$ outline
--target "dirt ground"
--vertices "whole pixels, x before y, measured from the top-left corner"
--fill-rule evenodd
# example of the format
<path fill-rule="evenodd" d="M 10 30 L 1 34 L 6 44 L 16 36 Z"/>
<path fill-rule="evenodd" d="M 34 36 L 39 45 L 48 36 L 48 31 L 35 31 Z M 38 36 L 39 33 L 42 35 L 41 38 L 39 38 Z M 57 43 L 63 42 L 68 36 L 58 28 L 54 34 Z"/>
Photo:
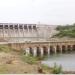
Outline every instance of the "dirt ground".
<path fill-rule="evenodd" d="M 34 73 L 34 74 L 38 73 L 37 70 L 38 65 L 33 65 L 23 62 L 20 58 L 20 57 L 17 53 L 13 52 L 7 53 L 3 52 L 0 52 L 0 73 L 5 74 L 5 73 L 8 74 L 19 74 L 30 73 L 30 74 Z"/>

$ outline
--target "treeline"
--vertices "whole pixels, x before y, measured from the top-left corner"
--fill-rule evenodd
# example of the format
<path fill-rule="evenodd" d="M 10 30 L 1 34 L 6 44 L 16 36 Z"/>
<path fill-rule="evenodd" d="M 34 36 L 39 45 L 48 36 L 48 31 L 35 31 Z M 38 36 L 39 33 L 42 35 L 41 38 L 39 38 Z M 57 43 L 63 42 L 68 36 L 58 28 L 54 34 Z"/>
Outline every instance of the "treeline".
<path fill-rule="evenodd" d="M 60 32 L 53 36 L 54 37 L 69 37 L 74 38 L 75 36 L 75 23 L 71 25 L 59 26 L 55 29 Z"/>

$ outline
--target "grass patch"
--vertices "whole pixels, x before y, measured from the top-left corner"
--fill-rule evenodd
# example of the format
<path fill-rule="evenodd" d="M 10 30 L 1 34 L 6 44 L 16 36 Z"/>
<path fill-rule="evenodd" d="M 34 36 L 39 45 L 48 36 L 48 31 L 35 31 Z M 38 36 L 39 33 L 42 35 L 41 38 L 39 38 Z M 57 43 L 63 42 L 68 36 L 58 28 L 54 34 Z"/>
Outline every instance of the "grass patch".
<path fill-rule="evenodd" d="M 44 64 L 42 64 L 42 68 L 46 70 L 52 69 L 50 67 Z"/>
<path fill-rule="evenodd" d="M 47 74 L 52 74 L 52 68 L 45 64 L 42 64 L 41 66 L 43 70 L 44 73 Z"/>
<path fill-rule="evenodd" d="M 60 65 L 58 66 L 55 62 L 53 67 L 50 67 L 44 64 L 42 64 L 42 69 L 49 72 L 49 73 L 54 74 L 59 74 L 63 73 L 62 68 L 62 66 Z"/>
<path fill-rule="evenodd" d="M 31 55 L 25 56 L 27 55 L 21 54 L 20 57 L 21 55 L 21 59 L 25 62 L 26 62 L 30 64 L 36 64 L 37 62 L 42 60 L 46 58 L 47 57 L 43 57 L 39 56 L 35 57 Z"/>
<path fill-rule="evenodd" d="M 53 74 L 58 74 L 62 73 L 62 66 L 61 65 L 59 66 L 55 63 L 54 62 L 54 67 L 52 69 Z"/>
<path fill-rule="evenodd" d="M 38 60 L 37 57 L 33 57 L 32 55 L 25 56 L 27 55 L 21 55 L 21 59 L 25 62 L 27 62 L 29 64 L 36 64 Z"/>
<path fill-rule="evenodd" d="M 8 72 L 8 71 L 7 67 L 9 66 L 4 65 L 0 65 L 0 74 L 4 74 Z"/>
<path fill-rule="evenodd" d="M 6 53 L 11 51 L 10 47 L 2 45 L 0 45 L 0 52 L 6 52 Z"/>

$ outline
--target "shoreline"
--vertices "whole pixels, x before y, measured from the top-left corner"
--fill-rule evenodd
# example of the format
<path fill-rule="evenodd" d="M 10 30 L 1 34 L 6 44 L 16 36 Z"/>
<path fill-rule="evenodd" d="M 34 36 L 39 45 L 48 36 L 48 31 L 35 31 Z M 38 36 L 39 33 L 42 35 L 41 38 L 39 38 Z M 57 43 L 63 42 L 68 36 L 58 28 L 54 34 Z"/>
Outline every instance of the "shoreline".
<path fill-rule="evenodd" d="M 46 65 L 41 64 L 41 61 L 47 59 L 47 57 L 43 57 L 41 58 L 40 56 L 38 60 L 36 57 L 29 56 L 28 59 L 24 54 L 23 52 L 19 52 L 8 49 L 8 51 L 5 47 L 0 53 L 0 62 L 1 60 L 0 65 L 0 74 L 6 74 L 6 73 L 10 74 L 14 73 L 12 74 L 19 74 L 17 73 L 21 74 L 19 73 L 24 74 L 56 74 L 51 72 L 53 71 L 51 70 L 54 70 L 50 67 Z M 65 74 L 70 73 L 75 74 L 75 70 L 74 72 L 72 71 L 64 71 L 61 73 L 59 74 Z M 22 57 L 23 55 L 23 59 Z"/>

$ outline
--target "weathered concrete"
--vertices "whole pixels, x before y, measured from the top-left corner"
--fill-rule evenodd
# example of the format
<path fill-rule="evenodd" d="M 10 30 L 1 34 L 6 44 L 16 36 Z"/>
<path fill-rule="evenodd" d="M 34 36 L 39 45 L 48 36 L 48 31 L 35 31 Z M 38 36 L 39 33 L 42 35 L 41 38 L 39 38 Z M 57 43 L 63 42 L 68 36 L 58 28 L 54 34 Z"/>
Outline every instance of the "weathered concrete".
<path fill-rule="evenodd" d="M 25 50 L 28 55 L 30 53 L 28 49 L 31 47 L 32 49 L 31 48 L 33 55 L 33 56 L 37 56 L 38 55 L 37 52 L 37 47 L 39 47 L 40 55 L 40 56 L 44 56 L 45 52 L 44 54 L 44 48 L 42 47 L 46 47 L 47 48 L 46 51 L 48 54 L 49 56 L 51 53 L 50 45 L 51 46 L 54 48 L 52 49 L 55 55 L 56 54 L 58 53 L 57 48 L 58 45 L 59 47 L 59 53 L 63 53 L 63 51 L 64 49 L 66 53 L 68 50 L 68 46 L 70 46 L 69 50 L 70 49 L 71 52 L 74 48 L 75 50 L 75 41 L 73 40 L 74 41 L 70 40 L 72 41 L 69 40 L 65 42 L 63 41 L 64 42 L 60 41 L 62 42 L 56 42 L 58 41 L 52 42 L 53 41 L 49 42 L 51 41 L 42 42 L 38 42 L 24 43 L 3 43 L 5 44 L 1 43 L 4 45 L 7 45 L 11 48 L 17 50 Z M 64 46 L 64 47 L 63 48 L 63 46 Z"/>
<path fill-rule="evenodd" d="M 26 55 L 31 54 L 34 56 L 40 55 L 41 56 L 48 55 L 52 54 L 51 51 L 51 47 L 52 45 L 53 54 L 56 54 L 58 53 L 58 50 L 57 45 L 59 48 L 59 53 L 63 53 L 64 51 L 67 52 L 68 50 L 68 46 L 70 46 L 69 50 L 70 48 L 70 52 L 71 51 L 75 49 L 75 38 L 66 38 L 68 39 L 64 38 L 51 38 L 52 35 L 58 32 L 55 30 L 56 26 L 45 25 L 31 24 L 26 24 L 10 23 L 0 23 L 0 44 L 2 45 L 6 45 L 15 50 L 25 50 L 26 54 Z M 39 47 L 39 52 L 40 52 L 38 55 L 38 51 L 37 47 Z"/>

